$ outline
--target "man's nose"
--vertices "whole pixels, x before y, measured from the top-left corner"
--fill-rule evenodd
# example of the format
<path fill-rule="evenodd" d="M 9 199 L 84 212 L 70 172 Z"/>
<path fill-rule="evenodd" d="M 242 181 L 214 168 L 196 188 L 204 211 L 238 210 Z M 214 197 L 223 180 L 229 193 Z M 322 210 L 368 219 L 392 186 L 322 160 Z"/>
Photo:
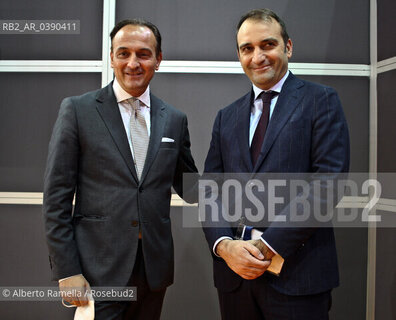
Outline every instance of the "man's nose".
<path fill-rule="evenodd" d="M 258 48 L 256 48 L 253 53 L 253 57 L 252 59 L 253 63 L 258 64 L 260 64 L 266 58 L 265 53 L 262 49 Z"/>
<path fill-rule="evenodd" d="M 133 69 L 134 68 L 140 67 L 139 66 L 140 64 L 138 59 L 136 55 L 137 54 L 133 54 L 129 57 L 128 66 L 128 67 Z"/>

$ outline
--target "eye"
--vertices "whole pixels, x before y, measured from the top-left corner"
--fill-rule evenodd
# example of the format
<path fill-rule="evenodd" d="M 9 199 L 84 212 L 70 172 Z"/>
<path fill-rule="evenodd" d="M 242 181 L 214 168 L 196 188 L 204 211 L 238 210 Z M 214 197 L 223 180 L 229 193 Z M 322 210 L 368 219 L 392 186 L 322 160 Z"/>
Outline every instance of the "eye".
<path fill-rule="evenodd" d="M 151 57 L 152 55 L 150 51 L 145 51 L 147 50 L 143 51 L 142 51 L 138 53 L 138 55 L 140 58 L 147 59 Z"/>
<path fill-rule="evenodd" d="M 124 51 L 119 52 L 117 53 L 117 57 L 122 58 L 123 58 L 127 57 L 128 53 Z"/>
<path fill-rule="evenodd" d="M 242 46 L 241 51 L 242 53 L 246 54 L 252 51 L 253 49 L 253 47 L 247 46 L 243 47 Z"/>
<path fill-rule="evenodd" d="M 266 42 L 262 47 L 264 49 L 271 49 L 277 46 L 277 42 L 269 41 L 270 42 Z"/>

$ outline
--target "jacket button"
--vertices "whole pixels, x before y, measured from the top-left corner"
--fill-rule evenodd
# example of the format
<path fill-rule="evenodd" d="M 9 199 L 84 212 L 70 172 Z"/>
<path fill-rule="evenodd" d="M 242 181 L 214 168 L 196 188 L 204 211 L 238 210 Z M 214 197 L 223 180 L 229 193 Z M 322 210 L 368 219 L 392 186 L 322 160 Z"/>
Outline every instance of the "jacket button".
<path fill-rule="evenodd" d="M 132 227 L 137 227 L 139 224 L 139 222 L 135 220 L 134 219 L 131 223 Z"/>
<path fill-rule="evenodd" d="M 143 187 L 139 187 L 139 193 L 142 193 L 143 191 Z"/>

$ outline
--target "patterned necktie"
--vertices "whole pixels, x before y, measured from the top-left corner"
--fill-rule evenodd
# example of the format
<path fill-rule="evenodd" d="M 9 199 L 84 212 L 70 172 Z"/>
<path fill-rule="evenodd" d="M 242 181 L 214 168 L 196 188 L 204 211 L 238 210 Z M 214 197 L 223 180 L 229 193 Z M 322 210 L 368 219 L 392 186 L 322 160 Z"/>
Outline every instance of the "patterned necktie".
<path fill-rule="evenodd" d="M 250 149 L 251 156 L 253 167 L 254 167 L 260 154 L 269 119 L 270 108 L 271 100 L 279 93 L 274 91 L 269 91 L 265 92 L 263 91 L 259 96 L 263 102 L 263 110 L 253 137 Z"/>
<path fill-rule="evenodd" d="M 141 112 L 140 101 L 133 97 L 127 100 L 132 108 L 132 114 L 130 120 L 130 129 L 131 141 L 133 149 L 134 157 L 134 162 L 137 174 L 140 181 L 142 173 L 146 157 L 149 140 L 148 132 L 144 116 Z"/>

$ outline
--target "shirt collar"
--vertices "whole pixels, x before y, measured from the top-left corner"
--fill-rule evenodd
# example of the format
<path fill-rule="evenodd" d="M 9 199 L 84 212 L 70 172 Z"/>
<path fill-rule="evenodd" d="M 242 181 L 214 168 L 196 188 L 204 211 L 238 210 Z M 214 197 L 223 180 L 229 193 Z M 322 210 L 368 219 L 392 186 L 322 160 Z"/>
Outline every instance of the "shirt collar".
<path fill-rule="evenodd" d="M 117 102 L 118 103 L 122 102 L 132 97 L 132 96 L 121 87 L 116 78 L 115 78 L 113 82 L 113 89 Z M 150 89 L 148 85 L 145 91 L 141 96 L 137 97 L 135 97 L 145 104 L 145 106 L 150 107 Z"/>
<path fill-rule="evenodd" d="M 286 80 L 290 72 L 287 69 L 287 71 L 280 81 L 268 90 L 263 90 L 259 88 L 253 84 L 253 88 L 255 99 L 255 101 L 261 92 L 266 91 L 274 91 L 280 93 L 284 83 Z"/>

